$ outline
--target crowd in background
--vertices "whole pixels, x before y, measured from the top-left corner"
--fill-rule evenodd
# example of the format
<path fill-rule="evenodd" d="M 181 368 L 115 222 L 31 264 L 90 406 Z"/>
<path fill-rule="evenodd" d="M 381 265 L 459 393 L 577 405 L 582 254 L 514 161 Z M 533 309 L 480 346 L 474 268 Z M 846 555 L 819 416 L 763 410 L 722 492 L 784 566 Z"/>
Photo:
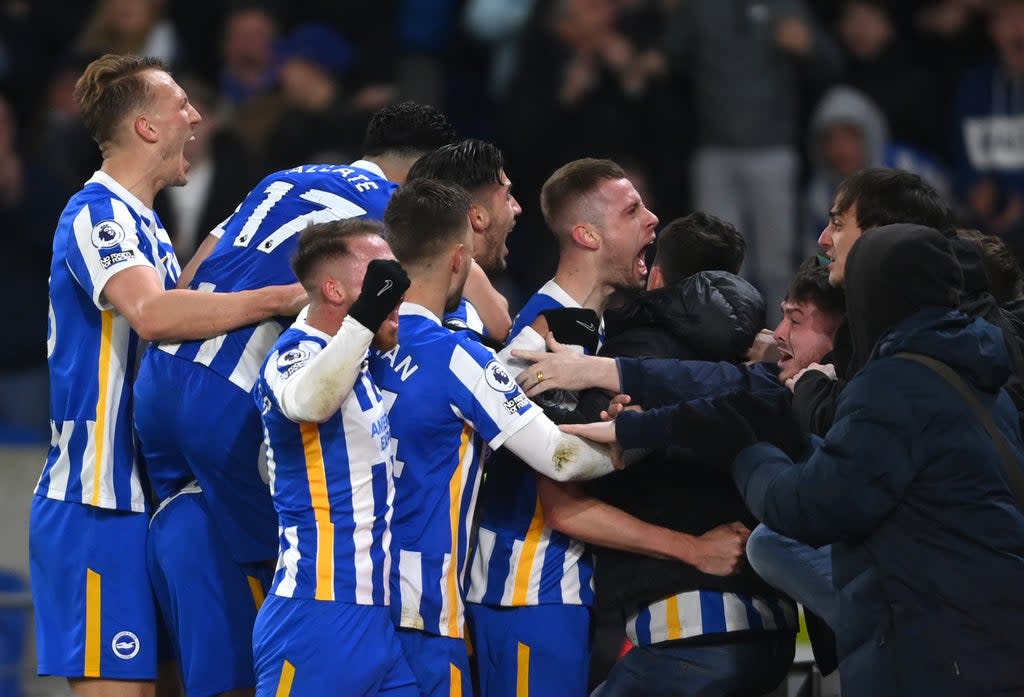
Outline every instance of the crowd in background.
<path fill-rule="evenodd" d="M 0 277 L 19 331 L 9 333 L 0 355 L 1 419 L 15 435 L 46 434 L 46 290 L 53 230 L 64 203 L 100 165 L 100 155 L 77 115 L 71 89 L 87 62 L 106 52 L 155 55 L 167 62 L 204 118 L 186 152 L 192 166 L 189 186 L 164 190 L 155 204 L 184 263 L 205 236 L 266 173 L 299 163 L 354 161 L 370 114 L 401 98 L 437 105 L 464 135 L 487 138 L 500 146 L 524 212 L 510 241 L 509 270 L 500 282 L 515 311 L 528 293 L 550 277 L 556 262 L 555 243 L 539 214 L 539 186 L 558 165 L 582 156 L 611 157 L 624 166 L 648 205 L 665 222 L 698 208 L 737 224 L 751 243 L 745 272 L 775 306 L 800 257 L 813 248 L 840 180 L 867 165 L 912 169 L 949 196 L 966 223 L 1024 248 L 1024 2 L 1012 0 L 390 0 L 297 3 L 174 0 L 1 0 L 0 5 L 0 216 L 7 240 Z"/>

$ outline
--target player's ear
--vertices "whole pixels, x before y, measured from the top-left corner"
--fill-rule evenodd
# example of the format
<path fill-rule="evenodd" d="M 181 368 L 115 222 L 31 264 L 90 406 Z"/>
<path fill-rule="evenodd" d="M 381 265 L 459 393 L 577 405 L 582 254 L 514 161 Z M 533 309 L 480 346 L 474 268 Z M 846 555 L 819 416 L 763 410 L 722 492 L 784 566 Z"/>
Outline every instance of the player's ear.
<path fill-rule="evenodd" d="M 600 237 L 597 230 L 591 225 L 586 223 L 578 223 L 571 228 L 570 235 L 575 243 L 587 249 L 598 249 L 600 246 Z"/>
<path fill-rule="evenodd" d="M 156 128 L 153 125 L 148 115 L 143 114 L 136 117 L 133 123 L 134 132 L 139 137 L 148 143 L 152 143 L 156 142 L 158 135 Z"/>
<path fill-rule="evenodd" d="M 464 253 L 465 245 L 462 243 L 458 243 L 453 245 L 450 256 L 450 266 L 453 274 L 458 275 L 461 271 L 464 260 Z"/>
<path fill-rule="evenodd" d="M 339 305 L 345 304 L 348 299 L 342 284 L 335 279 L 328 276 L 320 282 L 320 289 L 324 299 L 329 303 Z"/>
<path fill-rule="evenodd" d="M 478 233 L 486 230 L 490 223 L 490 217 L 489 213 L 485 207 L 474 201 L 471 205 L 469 211 L 469 218 L 473 231 Z"/>

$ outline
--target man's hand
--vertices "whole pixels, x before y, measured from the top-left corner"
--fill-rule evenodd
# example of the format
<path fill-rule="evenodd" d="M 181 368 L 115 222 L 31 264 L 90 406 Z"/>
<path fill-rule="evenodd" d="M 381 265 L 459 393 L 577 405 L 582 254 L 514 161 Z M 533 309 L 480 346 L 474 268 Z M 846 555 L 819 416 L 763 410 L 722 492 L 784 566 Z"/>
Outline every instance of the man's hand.
<path fill-rule="evenodd" d="M 618 394 L 610 400 L 608 408 L 600 413 L 601 421 L 611 421 L 624 411 L 628 409 L 632 411 L 642 412 L 644 410 L 638 405 L 631 405 L 631 396 L 624 394 Z"/>
<path fill-rule="evenodd" d="M 760 362 L 777 362 L 782 355 L 776 343 L 773 331 L 768 329 L 762 329 L 756 336 L 752 345 L 748 351 L 748 361 L 753 363 Z"/>
<path fill-rule="evenodd" d="M 520 373 L 517 380 L 529 398 L 551 389 L 563 389 L 574 391 L 594 386 L 588 375 L 593 363 L 602 359 L 583 355 L 555 340 L 552 332 L 547 332 L 545 339 L 548 348 L 547 352 L 521 350 L 517 349 L 512 350 L 512 356 L 529 361 L 534 364 Z"/>
<path fill-rule="evenodd" d="M 617 442 L 615 432 L 615 421 L 603 421 L 586 424 L 567 424 L 559 425 L 559 429 L 563 432 L 601 444 L 609 445 L 611 461 L 616 469 L 624 469 L 626 464 L 623 458 L 623 451 Z"/>
<path fill-rule="evenodd" d="M 294 317 L 305 307 L 309 304 L 309 299 L 306 291 L 300 283 L 295 283 L 287 286 L 274 286 L 269 289 L 277 294 L 278 298 L 277 303 L 280 309 L 274 314 L 284 317 Z"/>
<path fill-rule="evenodd" d="M 409 277 L 399 263 L 392 259 L 373 259 L 368 265 L 359 296 L 352 304 L 348 314 L 372 332 L 376 332 L 381 324 L 400 302 L 410 283 Z"/>
<path fill-rule="evenodd" d="M 833 364 L 825 364 L 811 363 L 793 376 L 785 381 L 785 386 L 792 391 L 795 390 L 795 385 L 803 375 L 809 371 L 817 371 L 822 373 L 827 376 L 830 380 L 837 380 L 837 375 Z"/>
<path fill-rule="evenodd" d="M 746 526 L 739 522 L 733 522 L 720 525 L 695 538 L 696 558 L 690 564 L 704 573 L 717 576 L 728 576 L 738 574 L 743 567 L 745 559 L 745 546 L 751 532 Z"/>

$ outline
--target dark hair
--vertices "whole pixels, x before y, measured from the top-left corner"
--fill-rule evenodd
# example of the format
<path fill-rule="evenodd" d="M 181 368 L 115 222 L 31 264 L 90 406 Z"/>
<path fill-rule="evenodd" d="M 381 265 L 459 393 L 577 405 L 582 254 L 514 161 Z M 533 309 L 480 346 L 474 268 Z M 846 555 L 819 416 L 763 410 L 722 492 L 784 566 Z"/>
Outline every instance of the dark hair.
<path fill-rule="evenodd" d="M 420 178 L 407 183 L 398 189 L 392 197 L 384 214 L 385 236 L 399 262 L 403 264 L 413 264 L 436 255 L 466 232 L 468 225 L 468 214 L 472 201 L 468 193 L 460 187 L 429 179 Z"/>
<path fill-rule="evenodd" d="M 406 182 L 418 178 L 427 178 L 458 185 L 471 192 L 480 187 L 491 184 L 501 184 L 500 174 L 504 167 L 503 155 L 499 148 L 491 143 L 477 139 L 467 139 L 454 143 L 444 145 L 426 154 L 415 162 L 409 171 Z"/>
<path fill-rule="evenodd" d="M 833 286 L 829 284 L 829 273 L 827 265 L 820 264 L 818 257 L 811 257 L 801 264 L 796 274 L 790 283 L 786 293 L 786 300 L 797 302 L 809 302 L 825 313 L 838 315 L 845 313 L 845 292 L 841 287 Z"/>
<path fill-rule="evenodd" d="M 312 276 L 321 262 L 344 256 L 349 253 L 349 240 L 356 237 L 382 235 L 382 226 L 378 222 L 366 219 L 350 218 L 307 225 L 299 238 L 297 248 L 291 259 L 291 266 L 297 278 L 309 292 L 313 290 L 309 285 Z"/>
<path fill-rule="evenodd" d="M 106 54 L 90 63 L 76 83 L 73 95 L 79 106 L 84 124 L 92 137 L 101 148 L 112 139 L 120 122 L 132 112 L 142 108 L 150 98 L 149 86 L 142 73 L 153 70 L 169 72 L 167 66 L 158 58 L 129 55 Z"/>
<path fill-rule="evenodd" d="M 405 101 L 379 109 L 372 117 L 367 127 L 363 144 L 363 154 L 367 156 L 375 156 L 392 153 L 402 156 L 412 156 L 431 151 L 456 140 L 457 136 L 454 128 L 443 113 L 431 106 L 419 104 L 412 101 Z"/>
<path fill-rule="evenodd" d="M 667 285 L 673 285 L 685 278 L 702 271 L 717 270 L 737 274 L 743 263 L 746 247 L 745 239 L 733 225 L 717 217 L 701 212 L 697 212 L 673 220 L 658 233 L 655 258 L 653 264 L 660 268 Z"/>
<path fill-rule="evenodd" d="M 836 195 L 835 212 L 842 214 L 855 204 L 857 224 L 864 231 L 881 226 L 899 223 L 920 225 L 944 231 L 951 229 L 953 225 L 953 215 L 949 206 L 939 195 L 934 188 L 917 175 L 903 170 L 883 168 L 871 168 L 857 172 L 846 179 L 840 186 Z"/>
<path fill-rule="evenodd" d="M 604 181 L 627 178 L 625 172 L 621 166 L 611 160 L 603 159 L 584 158 L 570 162 L 557 169 L 547 180 L 541 188 L 541 208 L 548 227 L 557 233 L 559 229 L 560 219 L 571 204 L 581 197 L 590 193 Z"/>
<path fill-rule="evenodd" d="M 987 283 L 987 288 L 999 305 L 1021 297 L 1024 288 L 1024 276 L 1015 255 L 1001 238 L 972 229 L 958 229 L 954 232 L 958 238 L 972 244 L 977 247 Z"/>

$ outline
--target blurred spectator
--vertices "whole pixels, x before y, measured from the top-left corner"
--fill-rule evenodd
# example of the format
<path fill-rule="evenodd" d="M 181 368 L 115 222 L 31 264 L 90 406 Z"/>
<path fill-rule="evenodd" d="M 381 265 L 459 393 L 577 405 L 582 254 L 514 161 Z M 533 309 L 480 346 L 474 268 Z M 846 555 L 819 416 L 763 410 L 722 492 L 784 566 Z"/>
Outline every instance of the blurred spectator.
<path fill-rule="evenodd" d="M 431 105 L 442 105 L 446 89 L 446 77 L 443 59 L 454 37 L 457 20 L 459 4 L 457 0 L 398 0 L 395 18 L 398 43 L 396 48 L 400 55 L 397 76 L 401 98 Z"/>
<path fill-rule="evenodd" d="M 79 51 L 89 54 L 134 54 L 159 58 L 169 66 L 174 67 L 180 58 L 181 48 L 175 27 L 172 22 L 164 17 L 164 0 L 99 0 L 94 9 L 77 42 Z"/>
<path fill-rule="evenodd" d="M 91 58 L 72 52 L 59 59 L 52 75 L 44 87 L 45 99 L 35 125 L 37 132 L 32 139 L 34 145 L 32 152 L 38 160 L 47 163 L 57 177 L 63 200 L 67 199 L 84 184 L 101 165 L 102 158 L 95 143 L 82 122 L 77 103 L 73 97 L 73 91 L 76 83 Z"/>
<path fill-rule="evenodd" d="M 663 52 L 670 68 L 691 78 L 697 115 L 697 149 L 693 161 L 694 207 L 722 218 L 745 229 L 752 254 L 744 274 L 755 280 L 765 297 L 783 298 L 795 264 L 797 150 L 801 77 L 811 77 L 822 82 L 837 77 L 843 63 L 836 45 L 813 20 L 802 0 L 743 0 L 725 3 L 718 0 L 693 0 L 681 4 L 663 38 Z"/>
<path fill-rule="evenodd" d="M 490 91 L 493 98 L 500 99 L 505 95 L 509 83 L 515 73 L 519 54 L 519 40 L 537 0 L 468 0 L 465 6 L 463 20 L 466 30 L 471 37 L 491 47 Z"/>
<path fill-rule="evenodd" d="M 350 93 L 357 86 L 345 79 L 358 59 L 355 47 L 339 34 L 322 23 L 307 23 L 297 28 L 279 44 L 280 67 L 279 78 L 284 108 L 267 141 L 266 152 L 267 169 L 277 170 L 308 162 L 348 162 L 358 158 L 363 132 L 373 112 L 393 101 L 396 93 L 390 86 L 376 85 Z"/>
<path fill-rule="evenodd" d="M 7 243 L 0 265 L 1 292 L 14 314 L 9 319 L 18 330 L 7 332 L 0 354 L 0 426 L 17 428 L 23 435 L 44 439 L 48 436 L 48 384 L 46 340 L 47 293 L 53 224 L 63 206 L 63 192 L 41 163 L 24 159 L 15 146 L 17 129 L 12 110 L 6 98 L 0 96 L 0 226 L 4 230 Z"/>
<path fill-rule="evenodd" d="M 922 147 L 932 152 L 942 151 L 947 131 L 941 119 L 922 118 L 922 114 L 939 113 L 939 84 L 923 64 L 913 58 L 912 47 L 893 20 L 890 10 L 882 0 L 849 0 L 843 4 L 836 27 L 847 54 L 847 82 L 870 97 L 884 113 L 895 139 Z"/>
<path fill-rule="evenodd" d="M 221 96 L 229 110 L 229 117 L 251 153 L 261 157 L 269 130 L 277 120 L 283 106 L 276 92 L 279 64 L 274 48 L 279 29 L 277 18 L 266 5 L 254 2 L 240 4 L 231 10 L 226 18 L 222 46 L 222 67 L 220 79 Z"/>
<path fill-rule="evenodd" d="M 1024 0 L 996 0 L 989 16 L 989 31 L 998 51 L 998 60 L 978 67 L 964 77 L 957 92 L 954 116 L 954 181 L 956 193 L 966 205 L 975 223 L 985 232 L 1006 235 L 1011 245 L 1020 248 L 1020 229 L 1024 220 L 1024 81 Z"/>
<path fill-rule="evenodd" d="M 816 107 L 809 126 L 808 150 L 811 172 L 806 198 L 806 247 L 814 249 L 821 230 L 828 224 L 830 211 L 836 191 L 842 181 L 856 172 L 867 168 L 882 167 L 906 170 L 917 174 L 946 198 L 950 194 L 947 175 L 937 161 L 926 153 L 890 138 L 884 115 L 870 99 L 858 90 L 845 86 L 836 86 L 826 92 Z"/>
<path fill-rule="evenodd" d="M 658 133 L 649 127 L 646 93 L 630 91 L 629 75 L 637 51 L 616 25 L 618 8 L 614 0 L 540 0 L 523 39 L 519 64 L 499 113 L 505 153 L 517 173 L 518 188 L 535 193 L 550 173 L 563 163 L 585 156 L 610 156 L 635 163 L 645 142 L 658 142 Z M 512 275 L 525 284 L 540 285 L 553 273 L 556 256 L 553 239 L 542 226 L 535 196 L 525 195 L 522 203 L 525 211 L 520 233 L 511 243 L 520 253 L 511 255 Z"/>
<path fill-rule="evenodd" d="M 185 144 L 184 155 L 190 165 L 188 183 L 184 186 L 166 188 L 157 193 L 153 205 L 170 235 L 178 258 L 183 265 L 190 259 L 199 244 L 213 228 L 230 215 L 237 204 L 260 179 L 262 175 L 252 164 L 244 146 L 235 134 L 226 127 L 223 117 L 216 109 L 216 94 L 210 85 L 185 75 L 177 80 L 203 118 L 194 128 L 194 140 Z"/>

